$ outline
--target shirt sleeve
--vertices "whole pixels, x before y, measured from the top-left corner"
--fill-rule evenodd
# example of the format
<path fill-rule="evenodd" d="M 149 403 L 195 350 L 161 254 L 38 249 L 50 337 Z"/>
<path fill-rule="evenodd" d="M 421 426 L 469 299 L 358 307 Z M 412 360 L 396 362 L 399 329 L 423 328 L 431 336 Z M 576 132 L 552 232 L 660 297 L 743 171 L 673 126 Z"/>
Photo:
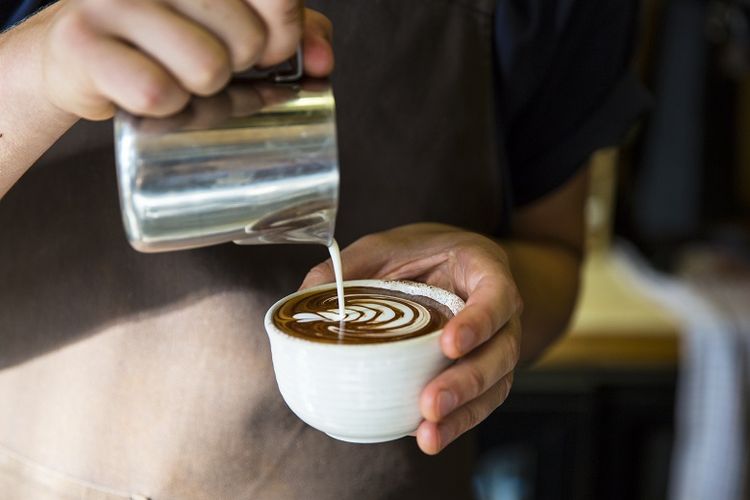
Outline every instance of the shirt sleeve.
<path fill-rule="evenodd" d="M 18 23 L 27 17 L 48 4 L 53 3 L 55 0 L 0 0 L 0 31 L 9 28 Z"/>
<path fill-rule="evenodd" d="M 574 175 L 592 152 L 600 148 L 617 144 L 650 103 L 649 93 L 628 70 L 638 12 L 637 2 L 630 0 L 499 0 L 495 23 L 497 72 L 496 79 L 500 139 L 505 146 L 512 204 L 517 207 L 531 203 L 562 185 Z"/>

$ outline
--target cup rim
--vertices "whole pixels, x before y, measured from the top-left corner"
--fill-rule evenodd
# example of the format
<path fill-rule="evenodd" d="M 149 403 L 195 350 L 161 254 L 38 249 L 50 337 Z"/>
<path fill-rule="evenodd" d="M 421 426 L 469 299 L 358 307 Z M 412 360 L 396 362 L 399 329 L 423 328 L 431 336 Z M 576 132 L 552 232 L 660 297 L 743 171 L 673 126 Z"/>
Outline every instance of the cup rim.
<path fill-rule="evenodd" d="M 269 336 L 274 335 L 289 341 L 314 346 L 321 349 L 388 349 L 394 346 L 402 347 L 408 345 L 431 341 L 442 334 L 443 328 L 427 334 L 405 339 L 374 343 L 354 344 L 319 342 L 305 339 L 288 334 L 279 329 L 273 322 L 273 314 L 283 303 L 298 295 L 313 292 L 332 289 L 336 287 L 336 282 L 331 282 L 296 291 L 278 300 L 267 310 L 264 320 L 265 329 Z M 380 288 L 403 291 L 408 287 L 408 293 L 413 293 L 431 298 L 447 307 L 456 315 L 465 306 L 465 302 L 454 293 L 436 286 L 414 281 L 402 280 L 363 279 L 359 280 L 344 280 L 344 286 L 369 286 Z M 438 291 L 435 295 L 443 296 L 439 297 L 425 293 L 418 293 L 418 289 Z"/>

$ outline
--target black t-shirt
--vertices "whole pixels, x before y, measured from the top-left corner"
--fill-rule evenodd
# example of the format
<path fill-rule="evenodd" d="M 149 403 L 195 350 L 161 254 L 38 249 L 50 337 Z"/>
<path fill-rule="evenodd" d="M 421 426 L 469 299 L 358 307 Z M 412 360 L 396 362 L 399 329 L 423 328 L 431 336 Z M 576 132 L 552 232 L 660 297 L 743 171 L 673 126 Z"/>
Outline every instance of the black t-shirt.
<path fill-rule="evenodd" d="M 499 138 L 505 157 L 499 164 L 507 166 L 506 205 L 523 206 L 541 198 L 570 179 L 594 150 L 616 144 L 649 103 L 649 95 L 628 70 L 638 9 L 637 2 L 621 0 L 498 0 L 495 21 L 496 100 Z M 53 1 L 39 0 L 5 1 L 0 4 L 0 25 L 9 27 Z"/>
<path fill-rule="evenodd" d="M 495 20 L 496 80 L 499 132 L 504 143 L 511 182 L 509 192 L 515 206 L 528 204 L 560 186 L 574 174 L 592 152 L 600 148 L 617 144 L 630 126 L 649 104 L 650 96 L 628 69 L 637 19 L 638 3 L 627 0 L 499 0 Z"/>

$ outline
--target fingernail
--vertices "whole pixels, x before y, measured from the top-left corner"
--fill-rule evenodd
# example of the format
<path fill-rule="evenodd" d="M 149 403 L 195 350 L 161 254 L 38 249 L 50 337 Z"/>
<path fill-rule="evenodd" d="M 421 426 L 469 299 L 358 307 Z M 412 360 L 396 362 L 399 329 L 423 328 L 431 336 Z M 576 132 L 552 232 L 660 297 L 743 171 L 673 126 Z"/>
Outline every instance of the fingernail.
<path fill-rule="evenodd" d="M 439 417 L 443 417 L 450 413 L 455 407 L 457 403 L 455 396 L 450 392 L 446 390 L 443 390 L 438 393 L 437 400 L 437 404 Z"/>
<path fill-rule="evenodd" d="M 476 340 L 476 336 L 474 332 L 470 327 L 466 326 L 461 326 L 458 331 L 458 348 L 461 355 L 465 354 L 475 347 Z"/>

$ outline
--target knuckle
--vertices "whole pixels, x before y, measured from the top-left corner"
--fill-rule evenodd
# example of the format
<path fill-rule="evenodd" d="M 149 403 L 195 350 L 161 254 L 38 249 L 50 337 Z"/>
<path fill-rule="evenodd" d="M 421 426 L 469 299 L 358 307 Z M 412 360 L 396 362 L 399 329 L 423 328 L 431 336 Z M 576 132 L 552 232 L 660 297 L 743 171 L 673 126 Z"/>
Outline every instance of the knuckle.
<path fill-rule="evenodd" d="M 307 277 L 315 279 L 318 278 L 323 278 L 327 276 L 332 272 L 330 266 L 326 263 L 321 263 L 316 266 L 309 271 Z"/>
<path fill-rule="evenodd" d="M 480 336 L 481 340 L 485 340 L 490 337 L 496 333 L 496 328 L 494 328 L 493 313 L 485 308 L 484 308 L 477 311 L 477 319 L 478 317 L 477 325 L 479 328 L 478 332 Z"/>
<path fill-rule="evenodd" d="M 110 102 L 103 102 L 103 103 L 87 112 L 81 114 L 81 117 L 87 120 L 95 121 L 99 121 L 106 120 L 112 117 L 116 113 L 116 108 L 114 104 Z"/>
<path fill-rule="evenodd" d="M 297 26 L 301 29 L 302 24 L 304 17 L 304 3 L 299 0 L 278 0 L 274 2 L 273 10 L 271 14 L 280 25 L 287 27 Z"/>
<path fill-rule="evenodd" d="M 228 63 L 225 57 L 218 56 L 214 57 L 207 57 L 198 63 L 190 76 L 189 85 L 190 90 L 199 95 L 204 96 L 210 95 L 218 91 L 229 81 L 231 74 Z"/>
<path fill-rule="evenodd" d="M 508 331 L 505 336 L 506 340 L 506 349 L 510 358 L 512 361 L 514 367 L 520 359 L 521 351 L 521 345 L 519 336 L 511 334 Z M 514 323 L 517 322 L 514 320 L 510 320 Z M 516 323 L 512 326 L 518 326 Z"/>
<path fill-rule="evenodd" d="M 104 7 L 109 8 L 113 8 L 125 6 L 128 2 L 128 0 L 83 0 L 83 2 L 87 8 L 94 9 L 100 9 Z M 133 2 L 131 1 L 130 4 L 132 8 Z"/>
<path fill-rule="evenodd" d="M 237 71 L 242 71 L 252 66 L 259 58 L 266 44 L 266 37 L 265 28 L 261 27 L 262 32 L 253 32 L 248 30 L 247 35 L 237 41 L 232 49 L 233 61 L 233 68 Z"/>
<path fill-rule="evenodd" d="M 467 405 L 466 409 L 459 425 L 459 432 L 464 432 L 472 428 L 482 421 L 484 417 L 481 413 L 479 407 L 475 404 Z"/>
<path fill-rule="evenodd" d="M 133 110 L 141 114 L 153 114 L 158 113 L 164 109 L 170 96 L 170 92 L 173 87 L 167 82 L 165 78 L 154 75 L 144 76 L 139 81 L 137 90 L 135 94 L 134 102 L 130 103 Z"/>
<path fill-rule="evenodd" d="M 371 233 L 364 236 L 358 239 L 356 243 L 365 246 L 377 246 L 382 244 L 386 242 L 387 238 L 386 233 L 382 232 L 376 233 Z"/>
<path fill-rule="evenodd" d="M 308 271 L 303 281 L 303 286 L 308 287 L 331 281 L 333 274 L 333 270 L 332 265 L 328 262 L 324 262 L 319 264 Z"/>
<path fill-rule="evenodd" d="M 168 117 L 182 110 L 188 103 L 190 98 L 189 94 L 183 92 L 176 96 L 170 96 L 170 99 L 163 102 L 161 106 L 153 110 L 152 115 L 156 117 Z"/>
<path fill-rule="evenodd" d="M 132 9 L 135 2 L 132 0 L 105 0 L 103 3 L 99 0 L 88 0 L 88 3 L 92 9 L 101 9 L 103 5 L 110 9 Z"/>
<path fill-rule="evenodd" d="M 476 250 L 473 246 L 464 244 L 463 241 L 461 244 L 457 245 L 449 250 L 448 255 L 451 261 L 455 263 L 461 262 L 470 263 L 474 262 L 477 258 L 476 254 Z"/>
<path fill-rule="evenodd" d="M 319 276 L 323 274 L 323 272 L 321 268 L 321 264 L 319 264 L 309 270 L 307 274 L 307 278 L 314 278 Z"/>
<path fill-rule="evenodd" d="M 295 0 L 274 1 L 274 6 L 268 15 L 272 18 L 268 24 L 273 27 L 270 36 L 270 42 L 267 47 L 262 61 L 264 65 L 273 65 L 278 64 L 291 57 L 298 46 L 302 37 L 304 10 L 302 2 Z"/>
<path fill-rule="evenodd" d="M 495 407 L 496 408 L 503 404 L 503 402 L 507 399 L 510 394 L 512 388 L 513 380 L 513 375 L 511 374 L 503 379 L 500 389 L 500 399 L 497 403 Z"/>
<path fill-rule="evenodd" d="M 276 41 L 268 45 L 264 54 L 261 64 L 263 66 L 273 66 L 282 63 L 291 57 L 294 53 L 298 44 L 298 40 L 294 40 L 289 38 Z"/>
<path fill-rule="evenodd" d="M 67 3 L 66 7 L 72 10 L 74 9 L 80 11 L 78 12 L 95 13 L 97 8 L 108 7 L 113 0 L 74 0 Z"/>
<path fill-rule="evenodd" d="M 465 364 L 465 368 L 467 375 L 467 380 L 468 382 L 467 387 L 469 394 L 469 400 L 477 396 L 483 392 L 485 388 L 486 380 L 485 376 L 477 366 L 470 364 Z"/>
<path fill-rule="evenodd" d="M 370 249 L 379 246 L 380 237 L 375 234 L 368 234 L 359 238 L 350 245 L 350 247 L 355 249 L 360 248 Z"/>
<path fill-rule="evenodd" d="M 82 12 L 84 12 L 87 17 L 95 20 L 106 14 L 113 15 L 113 14 L 123 12 L 123 10 L 132 9 L 134 6 L 132 1 L 128 2 L 128 0 L 83 0 L 79 2 Z"/>
<path fill-rule="evenodd" d="M 496 285 L 502 290 L 504 295 L 514 300 L 518 292 L 515 282 L 513 278 L 508 271 L 507 267 L 500 263 L 493 265 L 493 270 L 496 276 Z"/>
<path fill-rule="evenodd" d="M 51 29 L 50 35 L 54 41 L 66 44 L 71 44 L 78 45 L 82 41 L 89 31 L 87 18 L 83 12 L 79 9 L 71 9 L 64 15 L 59 17 Z"/>

